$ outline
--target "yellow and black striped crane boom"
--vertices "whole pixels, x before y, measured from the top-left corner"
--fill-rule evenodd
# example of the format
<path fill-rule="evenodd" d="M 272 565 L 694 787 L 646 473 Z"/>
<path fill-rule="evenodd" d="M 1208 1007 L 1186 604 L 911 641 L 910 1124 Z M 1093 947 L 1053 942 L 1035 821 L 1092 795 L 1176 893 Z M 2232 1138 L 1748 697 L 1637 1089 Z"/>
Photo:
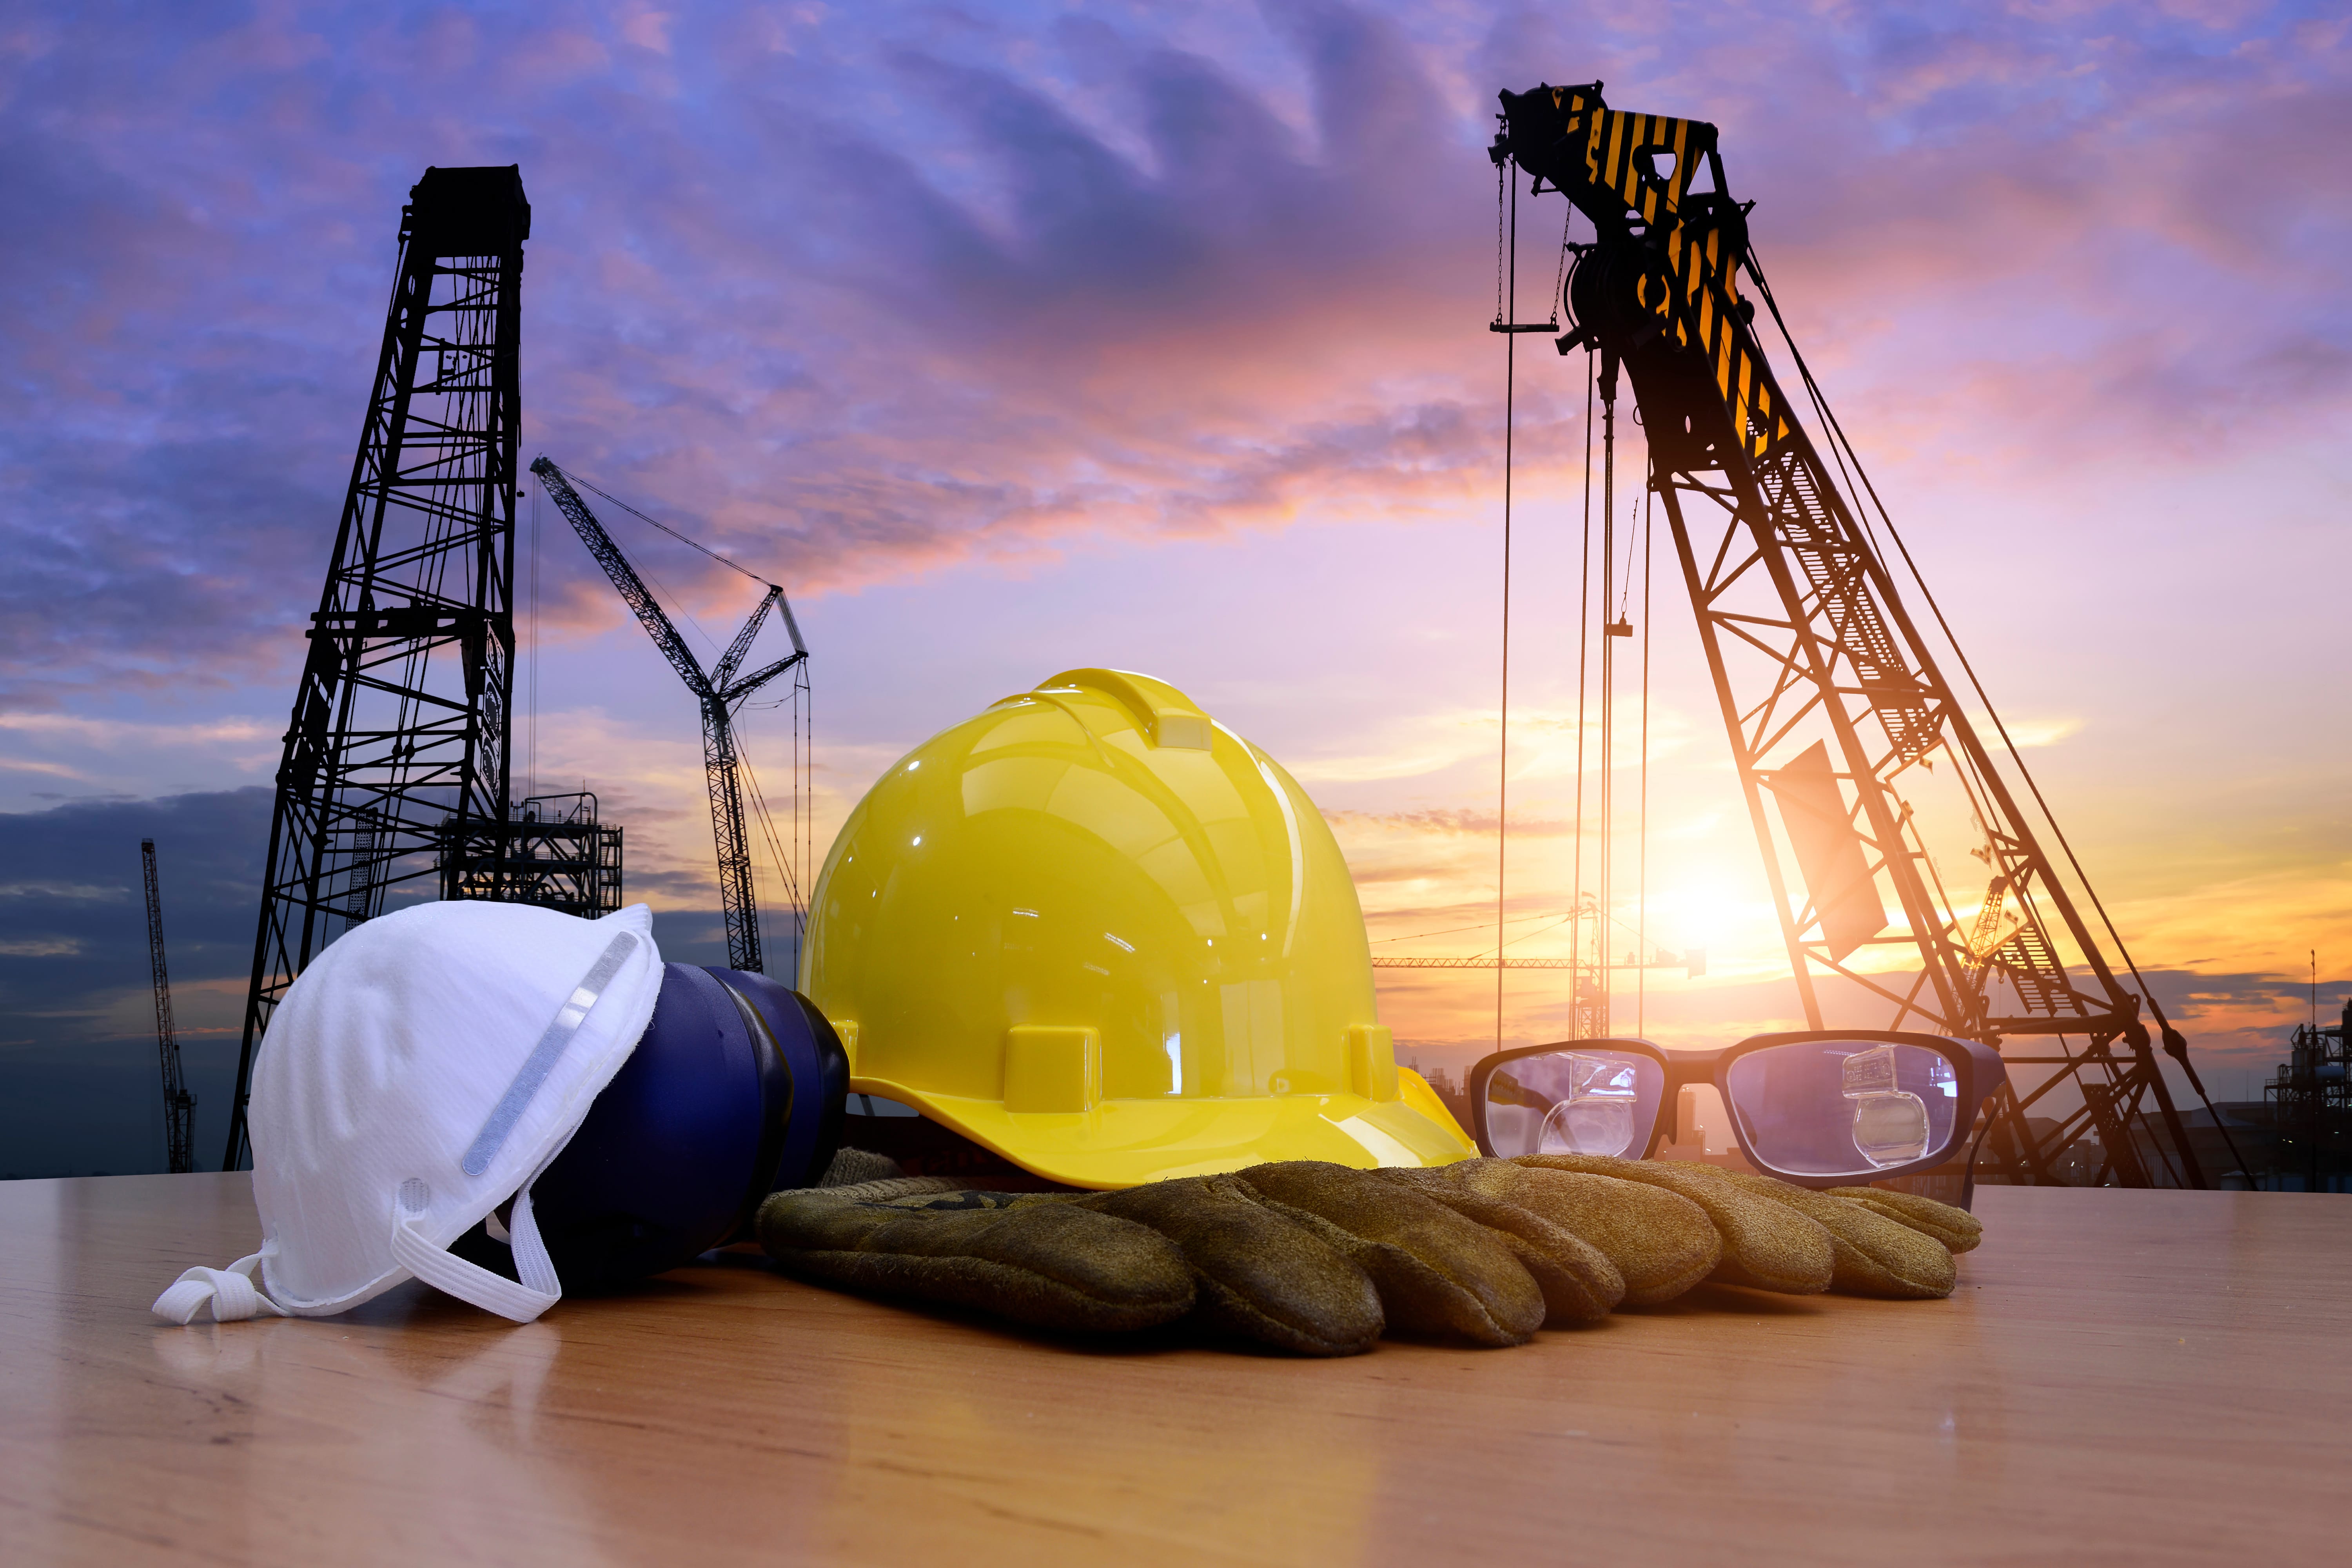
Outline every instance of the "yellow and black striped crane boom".
<path fill-rule="evenodd" d="M 1716 127 L 1706 122 L 1607 110 L 1595 85 L 1546 89 L 1561 118 L 1564 146 L 1555 145 L 1563 166 L 1549 172 L 1610 238 L 1642 241 L 1643 266 L 1630 279 L 1633 327 L 1663 334 L 1679 350 L 1696 346 L 1735 432 L 1751 457 L 1762 457 L 1792 432 L 1764 361 L 1742 328 L 1753 313 L 1738 293 L 1737 271 L 1746 247 L 1745 215 L 1724 196 Z M 1692 187 L 1703 163 L 1716 189 L 1693 195 Z M 1573 332 L 1559 343 L 1563 354 L 1591 338 Z"/>
<path fill-rule="evenodd" d="M 1983 742 L 1901 597 L 1871 535 L 1771 371 L 1740 277 L 1770 306 L 1748 243 L 1748 207 L 1729 195 L 1714 124 L 1610 109 L 1598 82 L 1504 93 L 1494 163 L 1532 175 L 1532 193 L 1559 192 L 1593 225 L 1565 285 L 1572 327 L 1557 347 L 1593 352 L 1601 399 L 1612 409 L 1621 368 L 1633 385 L 1649 451 L 1650 491 L 1669 522 L 1809 1024 L 1910 1027 L 1986 1040 L 2041 1036 L 2058 1054 L 2008 1058 L 2054 1070 L 2000 1105 L 1990 1150 L 2012 1179 L 2207 1183 L 2139 1018 L 2144 998 L 2126 987 L 2022 810 L 2013 779 L 2032 789 L 2012 746 L 1998 760 Z M 2155 1011 L 2167 1051 L 2187 1067 L 2186 1043 Z M 2044 1098 L 2072 1083 L 2081 1105 Z M 2143 1102 L 2153 1102 L 2164 1132 L 2147 1128 Z"/>

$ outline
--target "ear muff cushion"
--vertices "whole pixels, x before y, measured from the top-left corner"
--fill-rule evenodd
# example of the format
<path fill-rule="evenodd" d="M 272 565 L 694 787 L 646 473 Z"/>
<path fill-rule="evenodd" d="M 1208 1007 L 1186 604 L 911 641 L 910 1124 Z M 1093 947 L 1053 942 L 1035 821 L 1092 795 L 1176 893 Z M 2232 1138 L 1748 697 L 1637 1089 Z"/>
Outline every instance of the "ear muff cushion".
<path fill-rule="evenodd" d="M 812 1185 L 823 1178 L 841 1143 L 849 1075 L 847 1056 L 830 1023 L 805 997 L 763 974 L 716 969 L 709 972 L 750 1004 L 768 1026 L 788 1071 L 792 1091 L 782 1152 L 765 1191 Z"/>
<path fill-rule="evenodd" d="M 730 1238 L 764 1192 L 762 1164 L 777 1156 L 773 1130 L 793 1096 L 782 1054 L 753 1035 L 725 985 L 699 967 L 667 963 L 652 1021 L 623 1068 L 597 1097 L 574 1137 L 532 1187 L 535 1215 L 566 1291 L 608 1287 L 679 1266 Z"/>

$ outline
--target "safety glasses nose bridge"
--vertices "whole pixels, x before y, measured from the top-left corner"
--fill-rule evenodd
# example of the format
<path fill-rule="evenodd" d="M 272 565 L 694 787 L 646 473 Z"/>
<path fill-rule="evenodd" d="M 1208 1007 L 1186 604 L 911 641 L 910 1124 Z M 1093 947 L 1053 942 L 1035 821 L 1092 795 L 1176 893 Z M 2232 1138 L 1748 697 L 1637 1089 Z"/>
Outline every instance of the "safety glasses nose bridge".
<path fill-rule="evenodd" d="M 1662 1140 L 1678 1130 L 1681 1094 L 1685 1089 L 1704 1086 L 1714 1087 L 1733 1123 L 1733 1135 L 1745 1148 L 1745 1140 L 1737 1112 L 1732 1110 L 1729 1087 L 1723 1081 L 1723 1070 L 1739 1046 L 1687 1053 L 1660 1053 L 1664 1076 L 1662 1094 L 1642 1153 L 1644 1159 L 1652 1155 Z"/>

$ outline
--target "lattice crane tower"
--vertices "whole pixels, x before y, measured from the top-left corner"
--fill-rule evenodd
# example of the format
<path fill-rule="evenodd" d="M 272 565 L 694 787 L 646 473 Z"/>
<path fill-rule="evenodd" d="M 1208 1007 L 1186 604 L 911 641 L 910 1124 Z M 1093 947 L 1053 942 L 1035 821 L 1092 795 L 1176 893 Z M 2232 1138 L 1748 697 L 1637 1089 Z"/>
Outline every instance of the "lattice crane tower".
<path fill-rule="evenodd" d="M 340 932 L 382 911 L 388 889 L 441 877 L 445 859 L 485 840 L 502 846 L 508 832 L 509 707 L 515 642 L 512 611 L 519 402 L 520 284 L 531 214 L 517 167 L 428 168 L 403 213 L 399 258 L 376 374 L 324 587 L 307 635 L 310 645 L 284 743 L 224 1169 L 236 1169 L 247 1154 L 246 1111 L 257 1047 L 278 1000 L 309 961 Z M 465 889 L 471 897 L 505 897 L 502 853 L 488 854 Z"/>
<path fill-rule="evenodd" d="M 2133 1186 L 2150 1184 L 2149 1158 L 2177 1160 L 2183 1185 L 2208 1184 L 2153 1052 L 2143 1002 L 2194 1086 L 2184 1041 L 2145 991 L 2126 987 L 2108 952 L 2123 950 L 2044 806 L 2053 859 L 2021 802 L 2042 803 L 1997 720 L 1990 747 L 1903 597 L 1861 501 L 1877 500 L 1801 359 L 1796 363 L 1830 446 L 1825 458 L 1767 361 L 1740 274 L 1780 319 L 1748 239 L 1747 208 L 1729 195 L 1712 124 L 1611 110 L 1597 83 L 1500 94 L 1504 113 L 1492 156 L 1566 196 L 1595 226 L 1566 286 L 1575 327 L 1557 346 L 1597 351 L 1601 398 L 1612 411 L 1620 367 L 1631 380 L 1649 446 L 1651 494 L 1666 513 L 1808 1024 L 1821 1029 L 1829 1012 L 1878 1011 L 1871 1024 L 1999 1041 L 2030 1036 L 2056 1052 L 2007 1059 L 2053 1070 L 1998 1109 L 1990 1152 L 2011 1180 L 2054 1181 L 2065 1151 L 2095 1135 L 2107 1174 Z M 2022 1113 L 2065 1082 L 2082 1100 L 2037 1132 Z M 1991 709 L 1929 598 L 1926 601 L 1970 691 Z M 2168 1137 L 2144 1136 L 2135 1125 L 2151 1100 Z"/>
<path fill-rule="evenodd" d="M 711 812 L 721 904 L 730 969 L 764 973 L 752 858 L 742 795 L 735 715 L 746 699 L 780 676 L 799 668 L 804 679 L 808 653 L 782 586 L 756 578 L 767 590 L 716 665 L 706 673 L 677 629 L 565 472 L 543 455 L 530 468 L 655 644 L 697 700 L 702 719 L 708 795 Z M 746 674 L 740 671 L 771 609 L 778 610 L 795 651 Z M 780 856 L 777 865 L 796 910 L 800 895 L 791 862 Z M 713 557 L 745 575 L 753 575 L 723 557 Z"/>
<path fill-rule="evenodd" d="M 154 840 L 143 838 L 141 845 L 152 977 L 162 1079 L 168 1173 L 183 1173 L 194 1171 L 193 1118 L 196 1098 L 186 1087 L 172 1010 L 162 919 Z"/>

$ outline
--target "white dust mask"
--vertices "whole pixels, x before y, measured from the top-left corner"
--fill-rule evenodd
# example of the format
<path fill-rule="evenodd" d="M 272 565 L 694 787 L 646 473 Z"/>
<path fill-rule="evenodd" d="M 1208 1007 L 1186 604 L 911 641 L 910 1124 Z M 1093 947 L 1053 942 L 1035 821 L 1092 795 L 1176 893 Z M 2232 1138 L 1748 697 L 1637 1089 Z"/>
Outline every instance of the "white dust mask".
<path fill-rule="evenodd" d="M 627 1058 L 651 1018 L 664 973 L 644 904 L 592 921 L 529 905 L 445 900 L 369 921 L 334 942 L 296 980 L 273 1015 L 257 1057 L 248 1116 L 262 1250 L 223 1269 L 190 1268 L 153 1303 L 158 1317 L 185 1324 L 208 1300 L 220 1321 L 256 1315 L 326 1316 L 353 1308 L 413 1276 L 497 1314 L 529 1322 L 561 1297 L 561 1287 L 531 1216 L 530 1186 L 576 1131 L 594 1099 Z M 456 1257 L 446 1248 L 512 1197 L 507 1226 L 520 1283 Z"/>

